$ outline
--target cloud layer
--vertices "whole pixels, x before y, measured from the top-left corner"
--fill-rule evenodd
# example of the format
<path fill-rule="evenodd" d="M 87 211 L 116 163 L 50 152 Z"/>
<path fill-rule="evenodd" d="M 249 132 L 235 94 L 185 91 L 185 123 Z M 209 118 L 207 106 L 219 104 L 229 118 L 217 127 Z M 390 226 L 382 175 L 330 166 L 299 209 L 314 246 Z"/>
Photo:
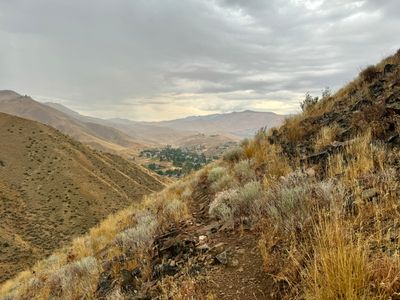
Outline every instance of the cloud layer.
<path fill-rule="evenodd" d="M 0 89 L 11 89 L 46 100 L 54 99 L 86 114 L 107 117 L 122 117 L 145 120 L 171 119 L 188 115 L 250 109 L 274 111 L 280 113 L 292 113 L 298 109 L 298 103 L 305 92 L 319 93 L 324 86 L 336 88 L 351 80 L 361 68 L 390 54 L 400 47 L 400 3 L 396 0 L 381 1 L 321 0 L 184 0 L 89 0 L 85 1 L 73 0 L 0 0 Z"/>

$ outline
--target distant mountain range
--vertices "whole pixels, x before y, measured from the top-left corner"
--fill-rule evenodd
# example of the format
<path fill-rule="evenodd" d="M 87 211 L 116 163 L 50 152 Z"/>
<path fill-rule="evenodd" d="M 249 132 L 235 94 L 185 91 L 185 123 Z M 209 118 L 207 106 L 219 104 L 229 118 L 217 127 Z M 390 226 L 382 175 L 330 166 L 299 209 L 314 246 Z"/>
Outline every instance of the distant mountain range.
<path fill-rule="evenodd" d="M 155 124 L 177 130 L 184 128 L 187 130 L 194 131 L 206 134 L 218 134 L 230 136 L 234 138 L 247 138 L 253 136 L 256 131 L 263 127 L 273 127 L 280 126 L 287 116 L 283 115 L 279 115 L 271 112 L 259 112 L 248 110 L 244 111 L 221 114 L 215 114 L 203 116 L 193 116 L 181 119 L 151 123 L 149 124 Z"/>
<path fill-rule="evenodd" d="M 104 119 L 86 116 L 80 114 L 58 103 L 41 103 L 28 96 L 23 96 L 13 91 L 0 91 L 0 112 L 6 113 L 33 120 L 49 125 L 96 149 L 126 155 L 135 155 L 141 149 L 161 146 L 167 144 L 179 147 L 192 147 L 197 140 L 204 145 L 210 144 L 215 145 L 239 140 L 251 136 L 262 127 L 273 127 L 281 125 L 286 116 L 268 112 L 245 111 L 203 116 L 194 116 L 176 120 L 156 122 L 138 122 L 125 119 Z"/>

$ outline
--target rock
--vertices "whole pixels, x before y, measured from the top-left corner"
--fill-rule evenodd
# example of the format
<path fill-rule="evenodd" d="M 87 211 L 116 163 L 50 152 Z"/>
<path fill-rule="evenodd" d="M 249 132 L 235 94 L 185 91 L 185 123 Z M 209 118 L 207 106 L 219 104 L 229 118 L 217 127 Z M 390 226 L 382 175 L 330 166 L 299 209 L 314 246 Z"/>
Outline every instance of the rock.
<path fill-rule="evenodd" d="M 400 145 L 400 135 L 398 134 L 394 134 L 392 135 L 388 138 L 386 142 L 393 145 Z"/>
<path fill-rule="evenodd" d="M 302 162 L 307 162 L 312 164 L 316 164 L 320 162 L 322 160 L 326 160 L 329 156 L 329 155 L 328 151 L 323 151 L 318 153 L 310 155 L 302 159 Z"/>
<path fill-rule="evenodd" d="M 172 276 L 176 274 L 179 270 L 177 266 L 171 266 L 168 264 L 158 264 L 153 267 L 153 278 L 158 279 L 159 279 L 165 276 Z"/>
<path fill-rule="evenodd" d="M 239 266 L 239 261 L 236 259 L 232 259 L 230 263 L 230 266 L 235 267 Z"/>
<path fill-rule="evenodd" d="M 134 277 L 140 277 L 141 273 L 141 270 L 137 267 L 138 268 L 134 268 L 131 272 L 131 275 Z"/>
<path fill-rule="evenodd" d="M 316 173 L 314 169 L 312 168 L 308 168 L 305 172 L 308 177 L 315 177 L 316 175 Z"/>
<path fill-rule="evenodd" d="M 242 268 L 241 266 L 238 270 L 238 272 L 243 272 L 244 270 L 243 266 Z"/>
<path fill-rule="evenodd" d="M 221 253 L 224 249 L 225 243 L 221 242 L 219 243 L 218 243 L 211 247 L 211 249 L 210 249 L 212 252 L 218 254 L 216 253 Z"/>
<path fill-rule="evenodd" d="M 386 75 L 393 72 L 394 71 L 396 66 L 393 64 L 386 64 L 384 67 L 384 69 L 383 74 Z"/>
<path fill-rule="evenodd" d="M 113 286 L 113 279 L 110 273 L 104 272 L 100 275 L 95 295 L 96 294 L 96 299 L 106 299 L 106 295 L 112 290 Z"/>
<path fill-rule="evenodd" d="M 207 252 L 210 248 L 208 244 L 204 243 L 205 244 L 202 244 L 196 247 L 196 250 L 203 252 Z"/>
<path fill-rule="evenodd" d="M 219 254 L 215 256 L 215 260 L 216 262 L 221 264 L 226 265 L 228 262 L 227 252 L 225 251 L 224 251 Z"/>
<path fill-rule="evenodd" d="M 124 291 L 134 291 L 136 287 L 136 278 L 132 275 L 131 271 L 130 271 L 126 269 L 122 269 L 121 272 L 122 281 L 121 286 Z"/>
<path fill-rule="evenodd" d="M 121 274 L 122 280 L 128 282 L 133 280 L 133 276 L 132 276 L 131 272 L 126 269 L 122 269 L 121 272 Z"/>
<path fill-rule="evenodd" d="M 370 90 L 375 96 L 379 96 L 383 92 L 384 88 L 382 84 L 383 83 L 378 82 L 376 83 L 371 86 L 370 85 Z"/>
<path fill-rule="evenodd" d="M 241 255 L 245 254 L 246 250 L 242 248 L 240 248 L 236 250 L 237 253 Z"/>
<path fill-rule="evenodd" d="M 362 192 L 362 197 L 361 195 L 362 200 L 370 201 L 374 199 L 373 198 L 379 195 L 379 192 L 374 188 L 369 188 L 371 189 L 367 189 Z"/>
<path fill-rule="evenodd" d="M 199 238 L 199 243 L 201 244 L 205 242 L 206 242 L 207 238 L 207 236 L 205 235 L 200 235 Z"/>
<path fill-rule="evenodd" d="M 362 110 L 362 108 L 367 107 L 365 106 L 371 105 L 371 102 L 370 101 L 366 99 L 363 99 L 359 101 L 351 107 L 350 111 L 353 111 L 351 112 Z"/>
<path fill-rule="evenodd" d="M 195 276 L 201 273 L 202 271 L 203 273 L 203 268 L 199 265 L 197 264 L 193 266 L 189 269 L 189 272 L 188 272 L 190 276 Z"/>

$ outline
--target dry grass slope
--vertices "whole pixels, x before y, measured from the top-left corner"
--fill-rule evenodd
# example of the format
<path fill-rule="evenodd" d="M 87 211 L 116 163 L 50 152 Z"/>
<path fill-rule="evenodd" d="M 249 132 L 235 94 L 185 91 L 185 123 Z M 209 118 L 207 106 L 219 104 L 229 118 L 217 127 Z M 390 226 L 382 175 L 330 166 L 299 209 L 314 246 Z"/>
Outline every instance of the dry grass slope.
<path fill-rule="evenodd" d="M 119 210 L 145 195 L 161 189 L 163 185 L 157 178 L 140 167 L 114 155 L 96 152 L 74 141 L 48 126 L 35 122 L 0 113 L 0 219 L 0 281 L 7 279 L 31 265 L 37 260 L 50 254 L 73 237 L 84 233 L 111 213 Z"/>

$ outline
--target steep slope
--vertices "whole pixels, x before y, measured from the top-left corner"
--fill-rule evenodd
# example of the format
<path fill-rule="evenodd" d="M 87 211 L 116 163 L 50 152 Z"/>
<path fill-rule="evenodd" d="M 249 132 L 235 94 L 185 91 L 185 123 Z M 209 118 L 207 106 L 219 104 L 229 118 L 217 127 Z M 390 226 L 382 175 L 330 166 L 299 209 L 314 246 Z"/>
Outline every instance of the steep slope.
<path fill-rule="evenodd" d="M 103 219 L 109 214 L 127 206 L 132 202 L 140 200 L 142 196 L 161 189 L 163 185 L 157 178 L 138 166 L 117 156 L 96 152 L 71 139 L 46 125 L 2 113 L 0 114 L 0 281 L 4 281 L 29 266 L 69 241 L 72 237 L 83 233 Z"/>
<path fill-rule="evenodd" d="M 117 129 L 101 124 L 88 121 L 83 121 L 48 106 L 40 103 L 27 96 L 23 96 L 11 91 L 0 91 L 0 111 L 6 113 L 36 121 L 49 125 L 72 137 L 77 140 L 89 145 L 96 149 L 117 153 L 128 148 L 133 152 L 145 146 Z"/>
<path fill-rule="evenodd" d="M 58 299 L 92 298 L 109 299 L 147 298 L 154 299 L 303 299 L 396 299 L 400 293 L 399 223 L 400 205 L 400 50 L 396 54 L 361 72 L 359 77 L 334 95 L 323 98 L 320 102 L 307 106 L 304 112 L 287 120 L 280 128 L 270 131 L 260 130 L 253 139 L 226 153 L 222 160 L 148 198 L 141 204 L 113 215 L 69 246 L 55 253 L 52 258 L 39 263 L 29 272 L 23 273 L 0 288 L 0 298 L 9 299 L 51 298 Z"/>

